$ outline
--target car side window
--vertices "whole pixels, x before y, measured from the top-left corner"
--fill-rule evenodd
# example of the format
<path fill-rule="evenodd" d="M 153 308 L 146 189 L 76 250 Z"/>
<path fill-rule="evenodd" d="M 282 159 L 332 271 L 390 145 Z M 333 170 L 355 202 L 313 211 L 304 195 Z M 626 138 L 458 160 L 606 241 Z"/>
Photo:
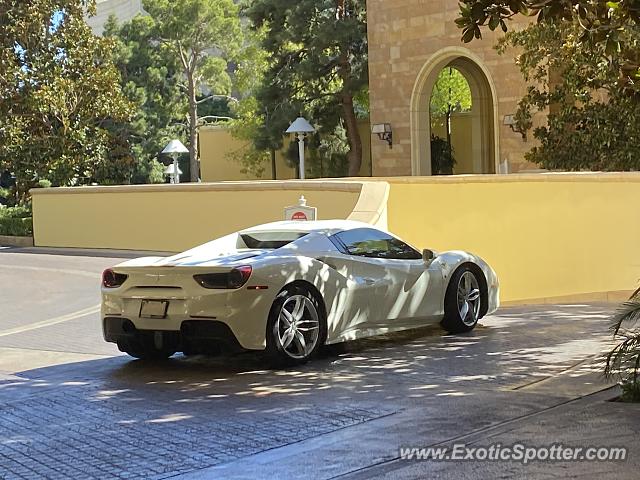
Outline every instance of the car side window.
<path fill-rule="evenodd" d="M 407 244 L 387 233 L 378 230 L 366 228 L 360 228 L 341 232 L 334 235 L 349 255 L 359 256 L 375 258 L 415 260 L 423 258 L 421 254 Z"/>

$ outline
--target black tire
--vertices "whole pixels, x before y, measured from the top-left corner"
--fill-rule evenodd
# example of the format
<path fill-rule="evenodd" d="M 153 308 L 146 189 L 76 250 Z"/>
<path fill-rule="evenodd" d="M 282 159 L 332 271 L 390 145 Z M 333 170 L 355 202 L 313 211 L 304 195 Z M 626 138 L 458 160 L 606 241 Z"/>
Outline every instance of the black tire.
<path fill-rule="evenodd" d="M 468 332 L 474 329 L 482 315 L 482 285 L 477 273 L 467 266 L 461 266 L 454 273 L 451 278 L 445 294 L 444 305 L 444 316 L 441 322 L 441 326 L 450 333 L 463 333 Z M 466 289 L 460 282 L 466 282 L 472 283 L 473 289 L 469 295 L 460 297 L 461 288 Z M 474 301 L 466 300 L 468 308 L 467 314 L 463 317 L 463 307 L 461 298 L 471 298 L 472 296 L 477 298 Z"/>
<path fill-rule="evenodd" d="M 316 355 L 318 350 L 325 344 L 327 328 L 325 311 L 324 306 L 318 298 L 307 288 L 298 284 L 286 286 L 278 295 L 270 310 L 266 332 L 266 352 L 272 366 L 279 367 L 298 365 L 305 363 Z M 298 334 L 294 334 L 293 339 L 288 347 L 283 346 L 281 339 L 286 325 L 279 321 L 284 305 L 288 311 L 290 303 L 295 305 L 297 298 L 304 298 L 309 302 L 304 304 L 303 315 L 297 323 L 304 326 L 298 328 L 307 328 L 307 331 L 295 330 L 302 334 L 305 341 L 304 346 L 310 349 L 303 354 L 299 349 L 297 357 L 291 353 L 292 349 L 301 347 L 301 342 L 297 340 Z M 306 343 L 312 332 L 314 324 L 314 317 L 311 306 L 317 316 L 317 335 L 311 349 L 311 342 Z"/>
<path fill-rule="evenodd" d="M 159 349 L 154 346 L 152 342 L 146 342 L 141 339 L 131 339 L 129 340 L 122 340 L 117 343 L 119 350 L 135 358 L 143 360 L 164 360 L 172 356 L 177 351 L 169 349 Z"/>

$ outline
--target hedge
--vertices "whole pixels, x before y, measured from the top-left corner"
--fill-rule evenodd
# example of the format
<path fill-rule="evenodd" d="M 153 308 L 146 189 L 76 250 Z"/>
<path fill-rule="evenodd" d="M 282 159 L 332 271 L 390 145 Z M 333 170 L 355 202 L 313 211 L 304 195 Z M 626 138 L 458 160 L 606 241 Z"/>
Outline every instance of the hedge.
<path fill-rule="evenodd" d="M 0 208 L 0 235 L 15 236 L 31 236 L 33 232 L 33 222 L 31 213 L 27 207 L 10 207 L 8 208 Z"/>
<path fill-rule="evenodd" d="M 31 217 L 25 218 L 0 218 L 0 235 L 13 236 L 31 236 L 33 232 L 33 221 Z"/>

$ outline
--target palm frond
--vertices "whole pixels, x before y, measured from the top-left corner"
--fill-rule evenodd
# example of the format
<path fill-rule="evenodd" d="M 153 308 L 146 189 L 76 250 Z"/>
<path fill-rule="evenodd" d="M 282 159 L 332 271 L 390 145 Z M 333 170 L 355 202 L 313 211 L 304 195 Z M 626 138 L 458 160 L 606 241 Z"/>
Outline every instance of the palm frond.
<path fill-rule="evenodd" d="M 633 294 L 631 298 L 622 304 L 616 311 L 612 318 L 611 326 L 609 328 L 614 336 L 619 335 L 621 331 L 634 327 L 640 320 L 640 295 L 638 295 L 639 290 Z"/>
<path fill-rule="evenodd" d="M 623 382 L 628 382 L 637 383 L 640 372 L 640 288 L 632 294 L 629 300 L 623 303 L 617 310 L 612 318 L 610 329 L 614 337 L 622 340 L 606 355 L 606 363 L 604 372 L 607 377 L 619 376 Z"/>

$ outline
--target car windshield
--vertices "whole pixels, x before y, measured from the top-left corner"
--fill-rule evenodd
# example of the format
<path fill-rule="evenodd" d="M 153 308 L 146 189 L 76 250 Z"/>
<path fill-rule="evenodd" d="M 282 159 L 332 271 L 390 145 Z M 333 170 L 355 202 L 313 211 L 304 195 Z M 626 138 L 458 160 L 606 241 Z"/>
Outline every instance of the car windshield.
<path fill-rule="evenodd" d="M 246 248 L 257 249 L 275 249 L 280 248 L 308 234 L 308 232 L 261 232 L 252 232 L 240 233 L 240 238 Z"/>

